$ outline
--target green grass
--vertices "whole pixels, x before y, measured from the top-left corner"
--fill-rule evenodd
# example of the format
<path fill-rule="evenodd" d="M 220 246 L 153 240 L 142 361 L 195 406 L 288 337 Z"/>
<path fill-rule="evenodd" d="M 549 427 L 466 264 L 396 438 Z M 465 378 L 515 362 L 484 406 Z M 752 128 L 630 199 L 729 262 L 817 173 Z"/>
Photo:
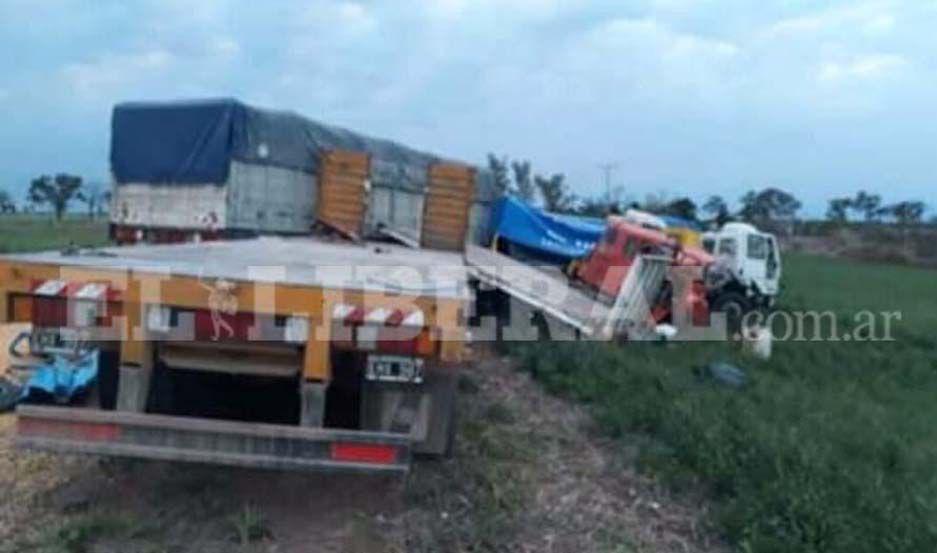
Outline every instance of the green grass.
<path fill-rule="evenodd" d="M 932 550 L 937 540 L 937 367 L 937 338 L 934 334 L 937 300 L 937 272 L 909 268 L 858 264 L 806 256 L 785 258 L 785 306 L 830 310 L 848 320 L 856 309 L 901 310 L 905 316 L 896 326 L 894 342 L 777 342 L 770 361 L 753 360 L 729 344 L 631 344 L 623 346 L 583 343 L 540 344 L 519 349 L 524 365 L 551 391 L 588 403 L 605 432 L 641 444 L 641 467 L 676 486 L 702 486 L 709 490 L 717 507 L 712 521 L 738 551 L 876 553 Z M 712 360 L 727 360 L 747 369 L 749 384 L 739 391 L 700 376 L 696 368 Z"/>
<path fill-rule="evenodd" d="M 8 253 L 60 249 L 71 244 L 88 247 L 105 245 L 109 242 L 106 216 L 91 220 L 85 215 L 68 215 L 61 221 L 56 222 L 51 215 L 19 215 L 0 215 L 0 253 Z"/>

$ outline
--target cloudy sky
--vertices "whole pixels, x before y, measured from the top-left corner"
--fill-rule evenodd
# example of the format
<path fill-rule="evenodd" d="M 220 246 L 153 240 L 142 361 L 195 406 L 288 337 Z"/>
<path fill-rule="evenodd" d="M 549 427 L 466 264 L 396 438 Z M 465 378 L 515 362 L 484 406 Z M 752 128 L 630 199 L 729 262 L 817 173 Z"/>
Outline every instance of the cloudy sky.
<path fill-rule="evenodd" d="M 773 185 L 793 191 L 813 214 L 822 214 L 827 199 L 863 188 L 881 192 L 887 201 L 919 198 L 937 209 L 937 71 L 937 3 L 928 1 L 781 2 L 652 0 L 638 1 L 481 0 L 261 2 L 213 0 L 92 1 L 46 0 L 0 0 L 0 187 L 21 191 L 33 175 L 57 171 L 77 172 L 89 180 L 107 181 L 109 112 L 115 102 L 127 100 L 233 96 L 261 106 L 286 109 L 466 161 L 479 162 L 490 151 L 531 159 L 537 172 L 564 172 L 577 194 L 596 195 L 605 191 L 599 164 L 617 163 L 612 182 L 633 197 L 721 194 L 734 201 L 747 189 Z"/>

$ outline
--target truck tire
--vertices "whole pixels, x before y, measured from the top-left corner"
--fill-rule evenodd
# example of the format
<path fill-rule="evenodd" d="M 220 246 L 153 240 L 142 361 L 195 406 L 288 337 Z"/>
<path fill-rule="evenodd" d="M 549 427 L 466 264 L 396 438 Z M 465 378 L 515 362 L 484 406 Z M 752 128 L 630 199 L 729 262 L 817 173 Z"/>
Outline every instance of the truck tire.
<path fill-rule="evenodd" d="M 729 332 L 735 333 L 740 330 L 743 318 L 752 308 L 751 304 L 747 298 L 742 294 L 737 292 L 726 292 L 716 297 L 712 304 L 712 311 L 725 314 Z"/>

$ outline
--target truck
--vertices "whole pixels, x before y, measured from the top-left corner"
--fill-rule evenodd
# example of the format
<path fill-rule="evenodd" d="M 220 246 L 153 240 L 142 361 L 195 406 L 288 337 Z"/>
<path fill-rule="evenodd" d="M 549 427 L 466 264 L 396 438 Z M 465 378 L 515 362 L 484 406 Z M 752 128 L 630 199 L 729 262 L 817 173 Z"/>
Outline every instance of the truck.
<path fill-rule="evenodd" d="M 464 163 L 383 139 L 311 119 L 294 112 L 256 107 L 231 98 L 118 103 L 112 111 L 110 158 L 112 185 L 109 232 L 117 244 L 160 243 L 243 238 L 264 235 L 302 236 L 321 228 L 351 239 L 382 239 L 388 236 L 420 248 L 460 250 L 463 237 L 473 243 L 482 244 L 496 190 L 489 174 Z M 453 177 L 453 167 L 461 168 L 457 178 L 472 180 L 463 189 L 471 196 L 464 214 L 445 211 L 447 198 L 453 193 L 445 183 Z M 452 233 L 446 229 L 464 222 L 468 230 Z"/>
<path fill-rule="evenodd" d="M 713 309 L 724 312 L 731 317 L 740 317 L 754 309 L 772 309 L 780 292 L 781 258 L 777 239 L 772 234 L 760 231 L 752 225 L 740 222 L 728 222 L 716 231 L 703 233 L 703 248 L 715 257 L 716 261 L 709 268 L 706 275 L 707 287 L 711 290 Z"/>
<path fill-rule="evenodd" d="M 744 223 L 730 223 L 717 233 L 708 233 L 702 247 L 669 231 L 661 217 L 631 209 L 622 216 L 611 215 L 603 222 L 585 218 L 572 219 L 541 211 L 509 197 L 496 203 L 493 219 L 495 238 L 490 252 L 470 247 L 467 257 L 474 273 L 484 283 L 503 292 L 534 310 L 590 336 L 603 335 L 607 337 L 608 321 L 623 316 L 616 309 L 632 303 L 623 327 L 631 328 L 631 338 L 653 335 L 648 325 L 674 322 L 674 309 L 681 311 L 681 324 L 709 326 L 712 312 L 724 313 L 730 328 L 741 324 L 743 315 L 753 309 L 770 309 L 779 290 L 780 258 L 775 237 Z M 642 308 L 635 307 L 636 290 L 640 290 Z M 643 274 L 632 277 L 634 267 L 638 266 Z M 641 321 L 642 313 L 649 313 L 651 321 Z M 564 274 L 557 274 L 557 266 L 565 266 Z M 539 260 L 539 271 L 533 266 Z"/>
<path fill-rule="evenodd" d="M 406 473 L 412 453 L 444 455 L 452 450 L 456 380 L 467 359 L 464 314 L 471 298 L 460 254 L 371 243 L 335 243 L 313 238 L 262 237 L 257 239 L 165 245 L 138 245 L 87 251 L 47 252 L 0 256 L 0 317 L 3 322 L 30 322 L 30 352 L 68 363 L 94 357 L 97 375 L 91 390 L 63 405 L 50 401 L 18 406 L 15 444 L 30 449 L 286 469 L 319 469 Z"/>
<path fill-rule="evenodd" d="M 18 406 L 16 444 L 33 449 L 276 468 L 407 472 L 412 454 L 445 455 L 453 450 L 455 381 L 467 361 L 466 316 L 472 295 L 461 251 L 485 221 L 484 198 L 477 193 L 475 167 L 284 112 L 255 108 L 230 99 L 175 102 L 133 102 L 116 105 L 112 119 L 111 164 L 113 179 L 111 234 L 118 247 L 0 256 L 0 322 L 31 322 L 30 351 L 44 358 L 43 368 L 91 367 L 91 385 L 70 397 L 41 397 Z"/>

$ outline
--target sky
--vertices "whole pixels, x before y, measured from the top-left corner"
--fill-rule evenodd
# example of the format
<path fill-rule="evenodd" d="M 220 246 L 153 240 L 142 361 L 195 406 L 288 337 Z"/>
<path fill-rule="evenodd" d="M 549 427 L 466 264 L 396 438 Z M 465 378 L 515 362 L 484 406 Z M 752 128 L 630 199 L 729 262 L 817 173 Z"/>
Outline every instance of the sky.
<path fill-rule="evenodd" d="M 294 110 L 310 117 L 473 163 L 483 163 L 488 151 L 532 161 L 535 173 L 564 173 L 574 193 L 588 197 L 605 193 L 602 164 L 614 164 L 611 184 L 629 198 L 721 195 L 734 203 L 746 190 L 774 186 L 790 191 L 805 204 L 805 215 L 823 215 L 828 199 L 864 189 L 880 193 L 886 202 L 917 199 L 937 210 L 937 179 L 934 174 L 937 124 L 937 1 L 784 2 L 651 0 L 646 1 L 464 0 L 311 1 L 144 0 L 140 1 L 0 0 L 0 187 L 22 194 L 31 178 L 44 173 L 73 172 L 89 181 L 108 182 L 109 112 L 120 101 L 232 96 L 263 107 Z"/>

